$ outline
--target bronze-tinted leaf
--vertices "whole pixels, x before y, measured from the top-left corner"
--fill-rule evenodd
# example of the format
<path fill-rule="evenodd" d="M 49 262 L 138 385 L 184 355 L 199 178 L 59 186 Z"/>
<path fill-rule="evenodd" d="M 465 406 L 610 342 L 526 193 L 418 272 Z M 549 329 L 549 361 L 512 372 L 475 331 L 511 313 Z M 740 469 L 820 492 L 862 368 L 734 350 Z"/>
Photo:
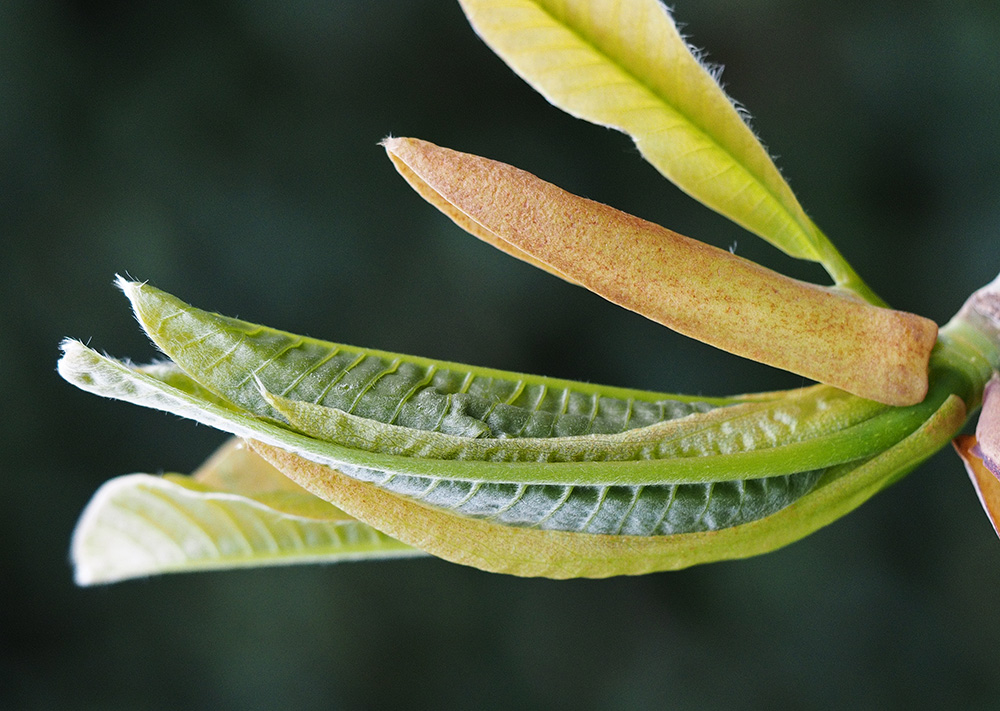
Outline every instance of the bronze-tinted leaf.
<path fill-rule="evenodd" d="M 582 285 L 613 302 L 715 347 L 835 386 L 865 398 L 898 406 L 920 403 L 927 391 L 927 363 L 938 332 L 935 323 L 913 314 L 873 306 L 844 291 L 794 280 L 750 261 L 594 201 L 578 197 L 515 167 L 411 138 L 394 138 L 384 141 L 391 160 L 414 187 L 461 226 L 507 252 Z"/>
<path fill-rule="evenodd" d="M 969 475 L 983 509 L 986 513 L 995 532 L 1000 536 L 1000 481 L 985 465 L 982 458 L 977 452 L 977 444 L 976 437 L 969 435 L 963 435 L 953 439 L 953 446 L 963 462 Z"/>

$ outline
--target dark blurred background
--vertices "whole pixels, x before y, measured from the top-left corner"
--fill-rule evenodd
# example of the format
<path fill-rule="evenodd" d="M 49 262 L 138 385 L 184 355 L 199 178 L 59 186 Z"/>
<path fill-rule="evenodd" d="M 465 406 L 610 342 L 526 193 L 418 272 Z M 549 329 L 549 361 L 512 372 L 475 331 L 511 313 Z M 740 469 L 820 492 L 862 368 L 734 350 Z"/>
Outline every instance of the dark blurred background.
<path fill-rule="evenodd" d="M 2 478 L 0 482 L 0 707 L 28 709 L 721 708 L 996 708 L 1000 633 L 1000 549 L 956 457 L 947 450 L 844 520 L 776 554 L 673 573 L 600 581 L 520 580 L 430 560 L 183 575 L 92 589 L 74 588 L 66 552 L 76 517 L 100 482 L 125 472 L 192 471 L 225 436 L 174 417 L 92 397 L 60 381 L 54 370 L 60 338 L 73 335 L 111 353 L 144 361 L 156 356 L 111 280 L 126 272 L 212 310 L 331 340 L 491 366 L 659 390 L 716 394 L 799 385 L 802 381 L 684 339 L 477 243 L 416 197 L 395 172 L 376 143 L 387 134 L 409 135 L 516 164 L 564 187 L 804 278 L 823 279 L 818 267 L 796 263 L 688 199 L 645 165 L 627 137 L 574 120 L 547 105 L 486 49 L 451 0 L 177 2 L 171 3 L 8 0 L 0 5 L 0 353 Z M 1000 5 L 994 2 L 936 2 L 675 0 L 676 15 L 712 60 L 725 64 L 726 88 L 752 111 L 755 125 L 806 207 L 856 267 L 891 304 L 944 321 L 1000 268 Z"/>

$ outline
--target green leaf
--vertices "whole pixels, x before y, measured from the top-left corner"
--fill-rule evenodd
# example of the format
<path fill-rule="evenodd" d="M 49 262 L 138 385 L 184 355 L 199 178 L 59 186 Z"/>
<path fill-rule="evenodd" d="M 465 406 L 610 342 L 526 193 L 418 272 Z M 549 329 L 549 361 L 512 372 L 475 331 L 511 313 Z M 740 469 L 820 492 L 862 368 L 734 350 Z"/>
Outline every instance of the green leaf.
<path fill-rule="evenodd" d="M 87 391 L 182 415 L 252 440 L 252 446 L 288 478 L 390 537 L 448 559 L 521 575 L 609 575 L 652 571 L 765 552 L 798 538 L 846 513 L 921 461 L 955 433 L 965 419 L 966 401 L 976 400 L 978 369 L 970 371 L 962 350 L 946 343 L 937 353 L 927 399 L 909 408 L 885 407 L 823 386 L 734 398 L 664 400 L 656 394 L 610 389 L 496 371 L 468 371 L 464 365 L 418 362 L 463 373 L 461 394 L 470 394 L 476 378 L 486 383 L 475 395 L 491 404 L 484 412 L 471 408 L 462 414 L 498 435 L 485 438 L 476 426 L 470 436 L 394 424 L 402 402 L 419 398 L 422 388 L 437 389 L 427 371 L 413 373 L 394 387 L 390 379 L 414 358 L 348 348 L 351 363 L 377 366 L 329 400 L 324 397 L 342 385 L 352 368 L 336 367 L 322 375 L 342 347 L 203 312 L 148 286 L 125 285 L 141 321 L 165 351 L 181 358 L 189 373 L 170 363 L 140 368 L 107 358 L 75 341 L 64 342 L 59 374 Z M 586 389 L 593 398 L 587 422 L 595 419 L 607 393 L 612 432 L 546 437 L 525 437 L 525 414 L 541 412 L 551 387 L 562 404 Z M 266 498 L 244 478 L 236 488 L 241 497 L 284 513 L 287 492 Z M 579 461 L 561 461 L 553 455 L 561 441 L 573 448 L 600 442 Z M 642 406 L 655 404 L 662 420 L 640 426 Z M 340 409 L 343 403 L 361 404 L 374 395 L 365 417 Z M 414 415 L 415 424 L 439 422 L 447 409 L 426 420 Z M 513 405 L 529 387 L 538 388 L 525 404 Z M 511 409 L 487 426 L 501 404 Z"/>
<path fill-rule="evenodd" d="M 391 538 L 345 514 L 342 510 L 298 487 L 238 440 L 228 443 L 193 476 L 133 474 L 110 479 L 95 494 L 82 515 L 74 533 L 71 554 L 77 584 L 92 585 L 163 573 L 342 561 L 423 555 L 420 551 Z"/>
<path fill-rule="evenodd" d="M 86 390 L 189 417 L 244 437 L 251 437 L 338 469 L 352 477 L 439 508 L 511 525 L 606 534 L 659 535 L 730 527 L 773 514 L 804 496 L 830 466 L 875 455 L 912 431 L 938 406 L 949 382 L 938 380 L 929 402 L 907 409 L 890 408 L 825 386 L 712 402 L 657 399 L 657 394 L 631 391 L 628 401 L 601 397 L 594 385 L 587 417 L 569 420 L 588 434 L 549 437 L 527 436 L 531 416 L 546 414 L 544 433 L 559 429 L 540 405 L 555 382 L 535 379 L 530 409 L 513 403 L 526 392 L 525 376 L 495 370 L 475 396 L 468 373 L 454 378 L 465 366 L 438 363 L 405 375 L 409 357 L 350 349 L 201 311 L 147 285 L 125 284 L 140 321 L 161 348 L 189 372 L 183 375 L 167 365 L 141 370 L 103 357 L 75 342 L 67 342 L 59 368 L 63 376 Z M 460 413 L 430 405 L 453 382 L 459 382 L 468 407 Z M 558 413 L 582 385 L 558 381 Z M 394 424 L 410 401 L 418 403 L 406 427 Z M 451 413 L 463 436 L 439 430 Z M 613 419 L 600 426 L 611 433 L 592 432 L 602 409 Z M 348 382 L 354 366 L 361 368 L 361 377 Z M 354 408 L 367 412 L 364 418 L 347 411 Z M 431 373 L 445 375 L 436 385 Z M 653 416 L 653 424 L 637 424 Z"/>
<path fill-rule="evenodd" d="M 262 417 L 281 417 L 267 401 L 260 386 L 279 396 L 336 408 L 364 417 L 411 428 L 467 436 L 539 437 L 615 433 L 747 400 L 741 397 L 699 397 L 612 387 L 473 366 L 363 348 L 309 338 L 204 311 L 149 285 L 121 280 L 119 284 L 130 300 L 138 320 L 155 344 L 199 384 L 235 407 Z M 781 394 L 763 394 L 751 399 L 774 399 Z"/>
<path fill-rule="evenodd" d="M 341 466 L 340 470 L 355 479 L 453 513 L 509 525 L 598 534 L 653 536 L 726 529 L 774 514 L 805 496 L 833 465 L 878 455 L 917 429 L 949 395 L 952 378 L 942 374 L 926 404 L 905 409 L 887 408 L 834 390 L 806 389 L 774 402 L 747 403 L 608 437 L 571 437 L 532 441 L 472 439 L 414 431 L 349 415 L 334 409 L 271 396 L 268 400 L 284 414 L 295 428 L 311 436 L 368 450 L 412 457 L 444 457 L 461 461 L 440 465 L 436 477 L 406 475 L 391 467 L 383 471 Z M 599 457 L 586 470 L 568 463 L 580 448 Z M 639 456 L 638 461 L 617 462 L 615 456 Z M 636 455 L 630 447 L 636 443 L 646 444 Z M 546 464 L 525 465 L 521 457 Z M 493 463 L 512 462 L 497 470 Z"/>
<path fill-rule="evenodd" d="M 556 106 L 577 117 L 628 133 L 642 153 L 660 172 L 690 195 L 793 256 L 822 263 L 839 285 L 854 289 L 877 304 L 877 300 L 807 215 L 741 113 L 720 86 L 715 75 L 699 61 L 677 30 L 667 10 L 658 0 L 592 0 L 583 4 L 550 0 L 460 0 L 476 33 L 518 74 Z"/>
<path fill-rule="evenodd" d="M 922 420 L 918 411 L 896 410 L 826 387 L 761 395 L 753 403 L 741 398 L 684 401 L 678 396 L 613 389 L 567 382 L 375 352 L 302 337 L 197 309 L 147 284 L 122 283 L 140 322 L 160 348 L 200 384 L 257 416 L 290 420 L 294 428 L 313 439 L 312 451 L 336 463 L 416 475 L 508 483 L 633 484 L 702 482 L 789 474 L 866 456 L 896 440 Z M 441 429 L 450 417 L 455 433 Z M 711 411 L 725 403 L 738 406 Z"/>
<path fill-rule="evenodd" d="M 788 509 L 812 489 L 819 477 L 844 468 L 803 470 L 789 475 L 747 480 L 732 479 L 756 462 L 750 471 L 766 466 L 795 468 L 802 461 L 779 448 L 657 461 L 611 462 L 519 463 L 435 460 L 371 453 L 311 438 L 272 422 L 192 394 L 190 389 L 168 385 L 151 375 L 101 356 L 76 342 L 68 342 L 59 370 L 68 380 L 92 392 L 180 414 L 245 437 L 252 437 L 322 464 L 335 466 L 360 483 L 370 483 L 440 509 L 459 511 L 467 517 L 488 518 L 505 524 L 597 534 L 654 535 L 705 530 L 725 530 Z M 857 425 L 861 428 L 873 423 L 874 446 L 865 435 L 852 439 L 878 450 L 891 445 L 878 434 L 888 423 L 879 418 L 900 418 L 894 425 L 908 431 L 929 416 L 952 389 L 954 376 L 935 380 L 932 395 L 922 405 L 904 409 L 892 409 Z M 651 478 L 649 484 L 606 484 L 601 480 L 618 467 L 639 467 L 633 476 L 656 475 L 655 467 L 666 465 L 668 471 L 675 462 L 687 462 L 713 479 L 704 483 L 658 484 Z M 814 439 L 787 445 L 816 457 L 836 457 L 840 452 L 821 435 Z M 789 411 L 776 408 L 760 424 L 778 424 Z M 544 483 L 549 478 L 574 479 L 581 485 L 555 486 Z M 693 416 L 692 420 L 707 417 L 724 410 Z M 521 484 L 509 483 L 523 473 Z M 175 375 L 170 379 L 177 385 L 183 381 Z M 336 471 L 329 466 L 325 470 L 333 477 Z"/>
<path fill-rule="evenodd" d="M 199 396 L 174 374 L 171 386 L 142 371 L 100 355 L 76 342 L 68 342 L 58 369 L 67 380 L 91 392 L 188 417 L 239 436 L 257 439 L 343 472 L 360 482 L 373 482 L 386 489 L 440 508 L 452 509 L 469 516 L 488 517 L 508 524 L 600 533 L 635 533 L 643 535 L 664 535 L 680 531 L 714 529 L 765 516 L 788 505 L 808 491 L 822 473 L 819 468 L 801 471 L 802 457 L 823 459 L 840 453 L 835 449 L 790 445 L 793 451 L 770 450 L 711 456 L 692 456 L 662 460 L 566 462 L 546 463 L 439 460 L 375 453 L 322 441 Z M 768 464 L 792 471 L 777 475 Z M 622 476 L 648 483 L 621 483 Z M 736 481 L 741 475 L 758 475 L 749 481 Z"/>
<path fill-rule="evenodd" d="M 695 459 L 707 463 L 696 472 L 675 468 L 668 481 L 720 480 L 728 477 L 727 462 L 740 462 L 733 467 L 752 479 L 761 476 L 749 455 L 773 453 L 768 464 L 759 468 L 775 473 L 785 468 L 777 455 L 793 461 L 792 467 L 805 464 L 811 458 L 802 444 L 823 451 L 823 464 L 863 457 L 880 449 L 880 444 L 896 441 L 901 426 L 907 433 L 916 423 L 912 414 L 857 398 L 834 388 L 816 387 L 787 392 L 782 398 L 742 404 L 664 421 L 615 434 L 536 438 L 474 438 L 416 430 L 356 416 L 341 410 L 264 393 L 266 398 L 296 430 L 314 438 L 360 450 L 397 457 L 505 464 L 594 462 L 613 472 L 615 462 Z M 645 467 L 645 476 L 656 476 L 652 467 Z M 512 473 L 518 469 L 509 465 L 503 468 Z M 508 481 L 521 482 L 520 476 Z"/>
<path fill-rule="evenodd" d="M 664 535 L 680 531 L 713 529 L 765 516 L 790 504 L 809 490 L 821 474 L 820 467 L 802 471 L 804 461 L 824 461 L 843 452 L 805 443 L 792 443 L 790 451 L 779 449 L 710 456 L 692 456 L 659 460 L 558 462 L 552 463 L 437 460 L 372 452 L 323 441 L 200 396 L 173 373 L 171 386 L 146 372 L 109 359 L 73 341 L 65 343 L 59 371 L 67 380 L 91 392 L 184 416 L 242 437 L 253 438 L 342 471 L 359 481 L 370 482 L 425 503 L 511 524 L 603 533 L 629 532 L 644 535 Z"/>
<path fill-rule="evenodd" d="M 444 559 L 490 571 L 516 575 L 561 578 L 643 574 L 663 570 L 673 570 L 717 560 L 742 558 L 769 552 L 797 540 L 843 516 L 940 449 L 965 422 L 966 409 L 961 399 L 950 394 L 919 428 L 888 450 L 861 462 L 839 465 L 828 470 L 811 492 L 793 504 L 769 516 L 724 529 L 663 536 L 606 535 L 546 530 L 504 525 L 489 520 L 469 518 L 418 503 L 268 445 L 252 442 L 254 449 L 285 474 L 319 496 L 396 537 Z"/>

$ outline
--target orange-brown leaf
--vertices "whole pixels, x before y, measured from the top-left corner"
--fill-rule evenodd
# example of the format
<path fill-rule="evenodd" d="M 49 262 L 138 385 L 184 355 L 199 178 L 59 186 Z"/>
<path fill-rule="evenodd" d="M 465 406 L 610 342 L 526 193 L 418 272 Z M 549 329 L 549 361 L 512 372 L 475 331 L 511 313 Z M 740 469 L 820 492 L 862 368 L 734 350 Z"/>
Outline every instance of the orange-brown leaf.
<path fill-rule="evenodd" d="M 980 502 L 990 521 L 995 531 L 1000 537 L 1000 480 L 987 468 L 982 459 L 975 451 L 977 443 L 976 437 L 972 435 L 961 435 L 953 440 L 953 446 L 965 465 Z"/>
<path fill-rule="evenodd" d="M 574 195 L 510 165 L 439 147 L 414 138 L 387 138 L 385 148 L 402 175 L 433 204 L 474 235 L 516 256 L 582 285 L 613 302 L 715 347 L 841 388 L 859 396 L 898 406 L 915 404 L 923 399 L 928 388 L 927 363 L 938 332 L 935 323 L 913 314 L 876 307 L 842 291 L 791 279 L 750 261 L 607 206 Z"/>

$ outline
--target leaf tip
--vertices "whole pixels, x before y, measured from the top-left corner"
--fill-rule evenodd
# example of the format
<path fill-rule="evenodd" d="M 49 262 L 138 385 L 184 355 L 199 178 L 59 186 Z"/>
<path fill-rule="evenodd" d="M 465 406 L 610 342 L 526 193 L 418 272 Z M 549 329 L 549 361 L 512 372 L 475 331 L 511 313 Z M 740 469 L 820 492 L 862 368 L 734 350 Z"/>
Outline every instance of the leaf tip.
<path fill-rule="evenodd" d="M 389 135 L 379 143 L 386 151 L 387 155 L 395 168 L 417 192 L 427 198 L 421 190 L 419 186 L 422 180 L 415 175 L 411 166 L 412 158 L 412 150 L 408 150 L 415 140 Z"/>
<path fill-rule="evenodd" d="M 93 353 L 85 344 L 76 339 L 66 338 L 60 344 L 61 356 L 57 362 L 56 367 L 57 372 L 63 379 L 72 384 L 79 386 L 90 381 L 89 354 Z"/>
<path fill-rule="evenodd" d="M 85 349 L 86 347 L 82 342 L 77 339 L 70 337 L 66 337 L 60 342 L 59 347 L 63 358 L 67 357 L 81 349 Z"/>
<path fill-rule="evenodd" d="M 386 152 L 391 156 L 397 155 L 407 142 L 409 139 L 389 135 L 378 143 L 386 150 Z"/>
<path fill-rule="evenodd" d="M 129 540 L 127 536 L 108 535 L 109 531 L 102 524 L 122 492 L 132 490 L 138 482 L 152 477 L 140 473 L 114 478 L 104 483 L 95 493 L 84 509 L 73 532 L 70 547 L 70 562 L 73 569 L 73 578 L 76 585 L 83 587 L 112 583 L 128 578 L 149 575 L 148 561 L 143 561 L 141 556 L 136 556 L 136 549 L 120 545 Z"/>
<path fill-rule="evenodd" d="M 426 141 L 420 139 L 409 137 L 395 137 L 390 135 L 380 142 L 394 162 L 401 162 L 409 166 L 415 157 L 432 149 L 442 150 L 439 147 Z"/>
<path fill-rule="evenodd" d="M 147 282 L 140 282 L 119 274 L 115 276 L 115 284 L 125 295 L 135 306 L 139 291 Z"/>

